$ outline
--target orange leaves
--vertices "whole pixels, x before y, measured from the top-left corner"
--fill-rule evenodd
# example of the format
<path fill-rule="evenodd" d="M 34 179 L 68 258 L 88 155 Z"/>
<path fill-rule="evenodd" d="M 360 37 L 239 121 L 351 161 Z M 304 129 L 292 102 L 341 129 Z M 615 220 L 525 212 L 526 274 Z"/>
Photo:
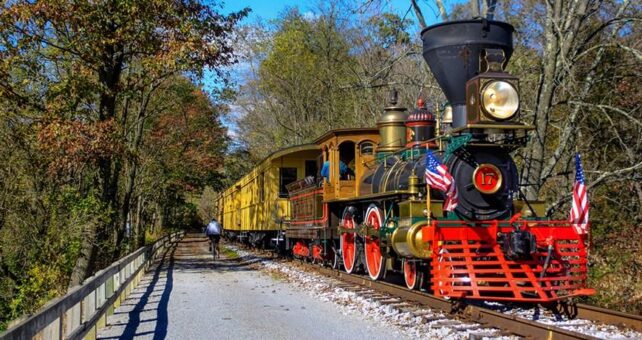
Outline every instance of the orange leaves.
<path fill-rule="evenodd" d="M 49 171 L 53 174 L 70 174 L 81 170 L 87 165 L 93 165 L 100 161 L 122 153 L 123 147 L 118 137 L 117 127 L 113 119 L 100 122 L 84 122 L 72 120 L 53 119 L 39 125 L 37 139 L 38 147 L 49 160 Z"/>
<path fill-rule="evenodd" d="M 150 126 L 143 155 L 148 160 L 157 164 L 162 168 L 170 181 L 189 191 L 193 188 L 201 187 L 222 166 L 224 152 L 226 147 L 225 134 L 225 129 L 221 127 L 218 117 L 226 109 L 211 102 L 207 95 L 188 79 L 182 78 L 175 78 L 168 86 L 163 88 L 160 96 L 164 98 L 173 98 L 177 104 L 156 117 Z"/>
<path fill-rule="evenodd" d="M 639 104 L 642 99 L 642 87 L 632 85 L 628 78 L 624 78 L 616 84 L 618 93 L 625 93 L 628 95 L 624 96 L 618 97 L 618 105 L 619 105 L 626 109 L 632 109 L 639 105 Z M 637 80 L 630 79 L 635 82 Z"/>

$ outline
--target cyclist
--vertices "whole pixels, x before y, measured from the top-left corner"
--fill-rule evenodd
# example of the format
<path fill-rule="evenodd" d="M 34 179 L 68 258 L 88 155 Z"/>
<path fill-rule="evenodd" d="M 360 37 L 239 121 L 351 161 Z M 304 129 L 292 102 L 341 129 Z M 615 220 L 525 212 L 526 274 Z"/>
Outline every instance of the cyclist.
<path fill-rule="evenodd" d="M 208 238 L 209 238 L 210 242 L 210 251 L 214 251 L 215 258 L 219 258 L 219 243 L 222 232 L 222 227 L 218 221 L 214 217 L 209 223 L 206 228 L 205 233 Z"/>

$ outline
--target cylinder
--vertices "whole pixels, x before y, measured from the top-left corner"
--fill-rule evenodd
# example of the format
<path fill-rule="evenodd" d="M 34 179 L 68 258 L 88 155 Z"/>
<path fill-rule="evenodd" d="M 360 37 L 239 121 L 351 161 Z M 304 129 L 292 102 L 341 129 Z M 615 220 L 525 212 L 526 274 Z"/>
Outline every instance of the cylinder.
<path fill-rule="evenodd" d="M 405 226 L 400 227 L 395 230 L 392 235 L 392 246 L 396 253 L 403 257 L 429 259 L 432 253 L 429 243 L 423 243 L 422 228 L 427 225 L 425 221 L 420 221 L 409 227 Z"/>

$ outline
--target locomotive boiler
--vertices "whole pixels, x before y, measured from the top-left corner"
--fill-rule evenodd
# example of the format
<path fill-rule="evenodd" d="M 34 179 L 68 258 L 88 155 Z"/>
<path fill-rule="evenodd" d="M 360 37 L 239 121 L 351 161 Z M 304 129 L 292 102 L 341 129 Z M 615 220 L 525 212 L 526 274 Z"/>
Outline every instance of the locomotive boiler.
<path fill-rule="evenodd" d="M 219 198 L 220 213 L 238 226 L 234 236 L 268 240 L 297 257 L 309 259 L 340 268 L 349 273 L 364 271 L 372 280 L 380 280 L 393 273 L 401 273 L 409 289 L 424 288 L 442 297 L 531 302 L 549 302 L 595 293 L 587 285 L 587 258 L 586 235 L 580 234 L 568 221 L 554 221 L 544 215 L 544 202 L 527 200 L 521 195 L 518 171 L 511 153 L 525 145 L 530 126 L 522 122 L 520 115 L 519 79 L 505 71 L 513 51 L 513 26 L 503 22 L 476 19 L 438 24 L 422 30 L 423 56 L 448 100 L 448 107 L 437 111 L 420 100 L 411 112 L 402 107 L 393 92 L 376 128 L 342 129 L 329 131 L 308 145 L 279 151 L 260 164 L 256 169 L 269 169 L 280 176 L 262 177 L 267 170 L 255 170 Z M 447 169 L 457 193 L 455 209 L 446 209 L 444 192 L 432 188 L 426 181 L 427 157 L 433 157 Z M 268 177 L 275 181 L 271 188 L 279 188 L 279 194 L 264 194 Z M 256 219 L 268 226 L 255 228 Z M 265 197 L 277 197 L 272 202 Z"/>

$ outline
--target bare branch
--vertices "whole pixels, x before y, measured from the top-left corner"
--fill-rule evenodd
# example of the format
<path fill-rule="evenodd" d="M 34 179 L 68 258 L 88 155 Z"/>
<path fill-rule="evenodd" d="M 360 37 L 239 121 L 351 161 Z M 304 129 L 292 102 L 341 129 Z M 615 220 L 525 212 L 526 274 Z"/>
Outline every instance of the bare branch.
<path fill-rule="evenodd" d="M 634 117 L 629 113 L 619 108 L 608 105 L 598 104 L 594 104 L 583 102 L 573 101 L 568 102 L 575 105 L 582 106 L 596 108 L 603 110 L 613 111 L 622 115 L 629 119 L 633 123 L 642 127 L 642 122 Z M 637 107 L 634 111 L 636 111 L 641 107 Z"/>
<path fill-rule="evenodd" d="M 494 16 L 496 8 L 497 2 L 497 0 L 486 0 L 486 13 L 483 15 L 489 20 L 494 20 Z"/>
<path fill-rule="evenodd" d="M 412 3 L 413 10 L 417 18 L 421 28 L 423 29 L 423 28 L 427 27 L 424 17 L 421 10 L 418 5 L 416 1 L 417 0 L 411 0 L 411 5 Z"/>
<path fill-rule="evenodd" d="M 607 182 L 614 181 L 622 180 L 621 176 L 642 169 L 642 161 L 634 165 L 629 167 L 620 169 L 613 171 L 595 171 L 591 172 L 600 174 L 597 179 L 591 182 L 587 185 L 587 191 Z M 558 207 L 568 200 L 572 197 L 572 190 L 569 190 L 569 193 L 561 197 L 555 202 L 547 207 L 546 214 L 548 215 Z"/>
<path fill-rule="evenodd" d="M 443 21 L 448 21 L 449 19 L 446 9 L 442 0 L 435 0 L 435 2 L 438 8 L 440 13 L 440 17 L 441 17 Z M 411 1 L 415 2 L 415 0 L 413 0 Z"/>
<path fill-rule="evenodd" d="M 625 46 L 621 44 L 616 45 L 626 51 L 631 52 L 635 57 L 637 59 L 640 61 L 642 61 L 642 52 L 636 49 L 626 46 Z"/>
<path fill-rule="evenodd" d="M 557 146 L 553 154 L 549 159 L 546 166 L 542 170 L 539 177 L 540 183 L 545 182 L 550 175 L 560 159 L 563 153 L 567 148 L 570 141 L 574 138 L 576 129 L 575 129 L 577 121 L 579 117 L 580 109 L 581 105 L 575 105 L 569 117 L 569 120 L 564 130 Z M 596 55 L 586 76 L 582 82 L 582 87 L 578 96 L 579 102 L 588 95 L 595 81 L 595 75 L 598 67 L 602 61 L 602 58 L 605 51 L 603 47 L 597 51 Z M 628 5 L 628 1 L 624 1 L 618 11 L 617 16 L 621 16 L 624 10 Z M 611 39 L 615 36 L 619 30 L 618 27 L 611 32 Z"/>

